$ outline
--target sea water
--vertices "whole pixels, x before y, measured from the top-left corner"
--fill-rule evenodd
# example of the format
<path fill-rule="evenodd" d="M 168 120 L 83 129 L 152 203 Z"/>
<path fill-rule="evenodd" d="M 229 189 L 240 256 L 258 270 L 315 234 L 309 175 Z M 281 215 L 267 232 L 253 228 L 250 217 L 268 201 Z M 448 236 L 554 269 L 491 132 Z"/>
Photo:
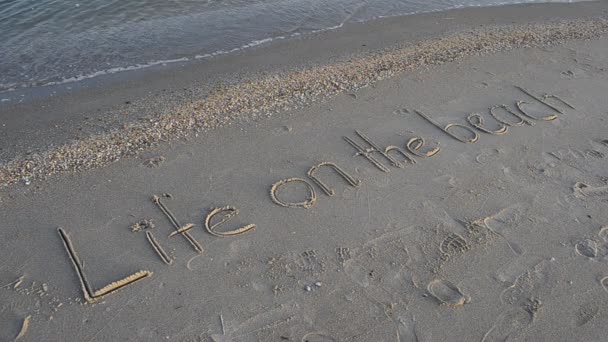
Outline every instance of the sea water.
<path fill-rule="evenodd" d="M 490 6 L 515 3 L 552 2 L 571 2 L 567 0 L 542 1 L 468 0 L 213 0 L 0 0 L 0 92 L 19 88 L 71 82 L 106 74 L 148 67 L 155 65 L 206 58 L 232 52 L 272 41 L 323 30 L 336 29 L 349 22 L 360 22 L 377 18 L 476 6 Z"/>

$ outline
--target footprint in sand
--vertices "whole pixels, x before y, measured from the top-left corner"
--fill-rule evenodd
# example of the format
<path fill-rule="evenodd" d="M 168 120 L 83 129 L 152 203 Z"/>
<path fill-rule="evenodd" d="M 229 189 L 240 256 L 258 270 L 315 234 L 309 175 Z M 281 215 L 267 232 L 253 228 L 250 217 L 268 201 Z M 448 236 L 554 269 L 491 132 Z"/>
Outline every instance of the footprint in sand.
<path fill-rule="evenodd" d="M 529 311 L 523 308 L 520 308 L 505 312 L 498 318 L 492 327 L 483 337 L 482 342 L 506 341 L 520 333 L 533 322 L 533 314 Z"/>
<path fill-rule="evenodd" d="M 598 250 L 597 243 L 593 240 L 589 239 L 585 239 L 580 241 L 575 245 L 575 250 L 577 254 L 590 258 L 595 258 L 598 254 Z"/>
<path fill-rule="evenodd" d="M 440 250 L 444 255 L 449 256 L 457 254 L 463 253 L 469 249 L 470 247 L 465 239 L 460 235 L 455 233 L 451 233 L 441 242 L 440 246 Z"/>
<path fill-rule="evenodd" d="M 507 238 L 504 234 L 518 227 L 526 216 L 526 212 L 525 205 L 520 203 L 516 203 L 514 204 L 502 209 L 494 214 L 480 220 L 486 227 L 499 236 L 505 241 L 514 254 L 521 255 L 525 252 L 519 245 Z"/>
<path fill-rule="evenodd" d="M 525 208 L 524 204 L 518 203 L 514 204 L 500 210 L 494 214 L 484 218 L 483 223 L 489 228 L 494 231 L 498 233 L 502 233 L 510 229 L 517 227 L 523 220 L 526 217 L 525 212 Z"/>
<path fill-rule="evenodd" d="M 604 242 L 608 242 L 608 226 L 604 226 L 606 227 L 602 227 L 599 232 L 598 235 Z"/>
<path fill-rule="evenodd" d="M 600 281 L 600 285 L 601 284 L 604 290 L 608 292 L 608 276 L 603 277 Z"/>
<path fill-rule="evenodd" d="M 421 341 L 416 331 L 415 322 L 414 317 L 410 314 L 406 312 L 394 313 L 392 318 L 396 325 L 396 329 L 397 339 L 398 342 L 416 342 Z"/>
<path fill-rule="evenodd" d="M 590 302 L 580 306 L 576 313 L 575 322 L 577 326 L 582 326 L 586 324 L 598 315 L 600 310 L 600 306 L 596 303 Z"/>
<path fill-rule="evenodd" d="M 437 279 L 430 282 L 427 288 L 428 292 L 442 305 L 446 305 L 452 307 L 457 307 L 466 304 L 470 303 L 470 297 L 463 294 L 459 288 L 450 282 L 446 280 L 441 279 Z"/>
<path fill-rule="evenodd" d="M 576 182 L 573 188 L 575 198 L 576 197 L 582 199 L 586 197 L 601 196 L 608 195 L 608 186 L 604 185 L 605 186 L 593 186 L 580 182 Z"/>
<path fill-rule="evenodd" d="M 604 158 L 605 156 L 602 152 L 595 150 L 588 150 L 584 153 L 588 156 L 593 158 L 600 159 Z"/>
<path fill-rule="evenodd" d="M 541 289 L 545 291 L 550 290 L 550 262 L 553 260 L 543 260 L 530 269 L 527 270 L 518 276 L 512 284 L 504 290 L 502 292 L 500 296 L 501 301 L 505 304 L 511 305 L 520 304 L 525 306 L 529 306 L 529 298 L 536 297 Z"/>

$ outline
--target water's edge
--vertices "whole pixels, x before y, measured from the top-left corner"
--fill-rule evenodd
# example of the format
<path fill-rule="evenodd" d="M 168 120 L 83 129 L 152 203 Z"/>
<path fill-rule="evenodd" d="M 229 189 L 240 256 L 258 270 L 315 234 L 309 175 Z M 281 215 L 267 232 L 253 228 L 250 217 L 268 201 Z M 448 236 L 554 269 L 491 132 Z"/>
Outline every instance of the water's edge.
<path fill-rule="evenodd" d="M 386 18 L 363 23 L 349 23 L 341 29 L 276 41 L 270 44 L 215 58 L 201 59 L 91 78 L 84 81 L 46 87 L 24 88 L 0 94 L 0 98 L 11 98 L 0 105 L 0 164 L 21 155 L 27 155 L 89 136 L 121 128 L 126 124 L 172 113 L 185 104 L 203 100 L 220 85 L 239 84 L 263 75 L 280 75 L 309 68 L 328 66 L 360 56 L 376 55 L 390 47 L 410 46 L 472 29 L 486 27 L 522 25 L 608 18 L 608 2 L 581 2 L 576 4 L 531 4 L 496 7 L 470 8 L 400 17 Z"/>
<path fill-rule="evenodd" d="M 16 21 L 21 16 L 30 15 L 15 5 L 0 9 L 0 46 L 0 93 L 17 89 L 70 83 L 105 75 L 216 57 L 299 36 L 338 29 L 346 23 L 370 21 L 383 18 L 444 11 L 457 8 L 496 6 L 521 3 L 568 3 L 572 0 L 516 0 L 510 1 L 470 0 L 465 3 L 451 0 L 419 1 L 379 1 L 370 7 L 353 0 L 343 0 L 327 3 L 321 0 L 314 1 L 314 5 L 298 0 L 259 0 L 246 5 L 237 1 L 198 13 L 182 13 L 179 8 L 164 9 L 170 17 L 152 13 L 137 13 L 130 16 L 122 13 L 138 8 L 115 8 L 107 4 L 97 9 L 86 9 L 87 4 L 72 3 L 76 12 L 70 10 L 71 0 L 61 4 L 66 8 L 59 12 L 48 14 L 49 19 L 40 22 Z M 46 1 L 42 1 L 30 11 L 40 10 L 44 14 Z M 180 4 L 185 12 L 193 4 L 183 0 Z M 116 21 L 120 15 L 128 17 L 121 22 Z M 75 18 L 90 25 L 74 23 Z M 81 18 L 80 12 L 93 17 Z M 56 6 L 54 2 L 49 2 L 48 7 Z M 52 20 L 60 21 L 53 25 Z M 16 11 L 19 15 L 10 15 Z M 137 6 L 136 0 L 132 6 Z"/>

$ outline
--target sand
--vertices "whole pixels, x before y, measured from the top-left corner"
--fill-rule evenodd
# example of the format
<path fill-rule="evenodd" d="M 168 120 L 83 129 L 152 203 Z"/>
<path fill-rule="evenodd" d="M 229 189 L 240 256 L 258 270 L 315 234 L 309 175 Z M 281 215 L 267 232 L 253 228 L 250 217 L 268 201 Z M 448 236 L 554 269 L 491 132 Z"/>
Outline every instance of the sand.
<path fill-rule="evenodd" d="M 83 168 L 31 177 L 29 186 L 19 180 L 22 171 L 9 172 L 1 193 L 0 340 L 39 341 L 132 341 L 145 340 L 198 341 L 544 341 L 603 341 L 608 300 L 608 216 L 605 209 L 608 202 L 608 98 L 608 38 L 601 34 L 606 22 L 588 17 L 547 22 L 540 15 L 535 27 L 515 25 L 452 32 L 447 41 L 465 44 L 498 32 L 504 34 L 472 53 L 456 51 L 453 57 L 417 64 L 378 77 L 378 59 L 403 55 L 406 45 L 324 66 L 305 66 L 296 75 L 331 76 L 350 67 L 371 66 L 345 80 L 338 92 L 317 94 L 293 108 L 273 107 L 272 115 L 253 118 L 237 102 L 234 109 L 248 120 L 237 117 L 214 129 L 192 130 L 185 141 L 178 133 L 137 152 L 120 154 L 120 160 L 88 167 L 77 153 L 67 160 L 82 160 Z M 80 261 L 71 260 L 57 228 L 67 233 Z M 484 119 L 473 121 L 495 135 L 474 128 L 466 121 L 472 112 Z M 560 111 L 541 104 L 516 86 L 542 98 Z M 104 290 L 102 298 L 87 304 L 85 297 L 98 292 Z M 496 107 L 492 118 L 488 109 L 503 103 L 518 117 Z M 419 43 L 446 52 L 433 40 Z M 506 36 L 520 39 L 502 49 Z M 183 123 L 192 113 L 169 117 Z M 77 268 L 85 274 L 88 284 L 81 285 Z M 191 238 L 201 245 L 203 253 L 193 249 Z M 160 197 L 168 215 L 152 199 Z M 344 137 L 363 147 L 359 153 Z M 233 87 L 254 87 L 254 81 Z M 576 4 L 571 9 L 584 8 L 590 4 Z M 299 82 L 303 89 L 315 82 Z M 436 126 L 417 113 L 424 113 Z"/>

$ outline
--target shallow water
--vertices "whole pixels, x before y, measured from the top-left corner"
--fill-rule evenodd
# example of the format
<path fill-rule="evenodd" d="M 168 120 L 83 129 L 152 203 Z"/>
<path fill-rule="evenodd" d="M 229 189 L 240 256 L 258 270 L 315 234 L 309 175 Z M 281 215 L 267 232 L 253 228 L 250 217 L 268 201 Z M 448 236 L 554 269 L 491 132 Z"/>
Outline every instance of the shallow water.
<path fill-rule="evenodd" d="M 145 67 L 158 64 L 202 58 L 229 52 L 296 35 L 339 27 L 348 22 L 369 20 L 380 17 L 402 15 L 472 6 L 488 6 L 513 3 L 572 2 L 567 0 L 541 1 L 451 0 L 188 0 L 0 0 L 0 92 L 15 88 L 37 86 L 78 80 L 104 74 Z"/>

